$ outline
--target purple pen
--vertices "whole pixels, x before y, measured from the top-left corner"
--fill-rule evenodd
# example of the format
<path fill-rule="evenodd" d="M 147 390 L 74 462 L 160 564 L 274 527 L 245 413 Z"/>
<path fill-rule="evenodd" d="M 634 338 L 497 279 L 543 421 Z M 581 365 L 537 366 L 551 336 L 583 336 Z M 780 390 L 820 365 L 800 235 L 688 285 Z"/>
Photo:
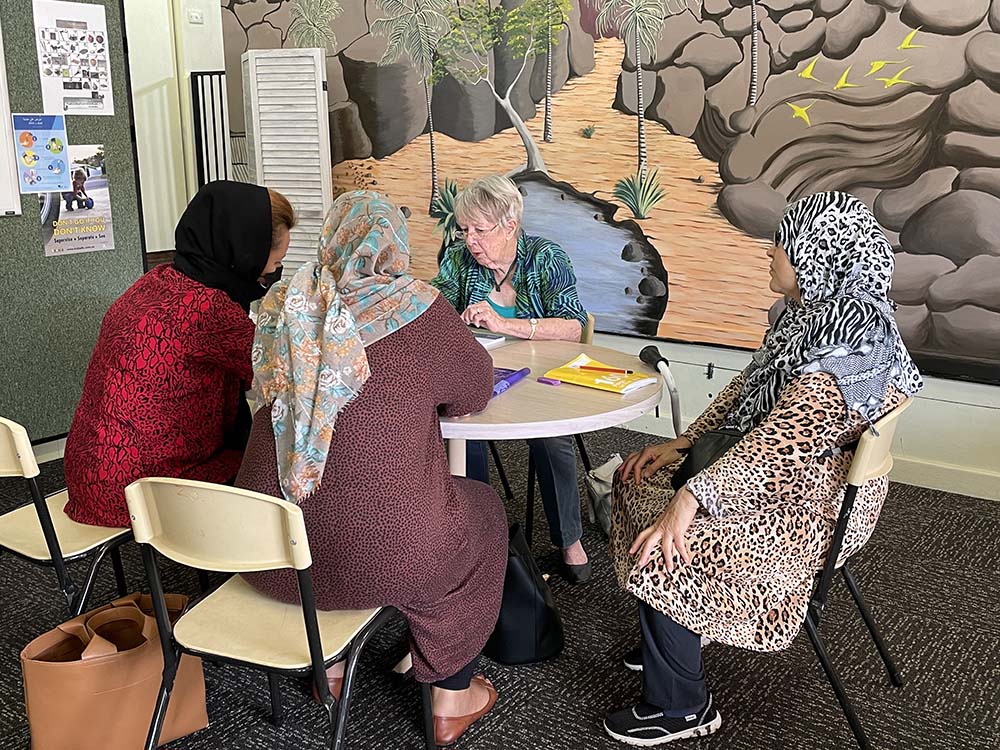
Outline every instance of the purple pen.
<path fill-rule="evenodd" d="M 493 391 L 493 397 L 497 396 L 507 390 L 514 384 L 531 373 L 529 368 L 523 368 L 514 372 L 494 384 Z"/>
<path fill-rule="evenodd" d="M 557 386 L 561 385 L 561 381 L 555 379 L 544 377 L 538 377 L 537 382 L 553 386 Z"/>

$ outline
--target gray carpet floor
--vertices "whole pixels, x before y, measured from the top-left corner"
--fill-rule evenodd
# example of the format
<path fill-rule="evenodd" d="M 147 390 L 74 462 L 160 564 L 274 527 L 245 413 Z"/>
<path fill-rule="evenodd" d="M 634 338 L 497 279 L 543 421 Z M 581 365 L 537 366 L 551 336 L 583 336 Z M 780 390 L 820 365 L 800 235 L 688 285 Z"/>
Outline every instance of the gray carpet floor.
<path fill-rule="evenodd" d="M 1000 503 L 894 484 L 874 538 L 854 560 L 855 572 L 907 683 L 894 689 L 842 582 L 836 581 L 821 629 L 871 742 L 876 748 L 978 749 L 1000 747 L 1000 619 L 996 618 L 1000 562 Z M 621 656 L 638 641 L 635 603 L 616 587 L 600 531 L 588 526 L 584 541 L 595 562 L 595 576 L 589 584 L 573 588 L 554 575 L 550 583 L 566 623 L 566 645 L 562 656 L 542 664 L 508 669 L 484 660 L 484 668 L 500 692 L 499 705 L 458 744 L 465 750 L 595 750 L 624 747 L 606 737 L 600 724 L 606 712 L 634 702 L 640 691 L 640 677 L 621 668 Z M 712 643 L 704 651 L 706 669 L 723 717 L 722 729 L 710 738 L 681 743 L 681 747 L 743 749 L 778 748 L 853 748 L 853 738 L 804 632 L 788 651 L 760 655 Z M 205 664 L 210 727 L 168 746 L 169 750 L 305 750 L 329 746 L 322 711 L 310 700 L 304 679 L 285 679 L 282 688 L 287 717 L 280 730 L 268 722 L 269 702 L 265 675 L 228 666 Z M 0 749 L 29 749 L 18 655 L 25 642 L 66 618 L 53 573 L 7 555 L 0 557 Z M 419 689 L 390 675 L 390 668 L 405 651 L 405 630 L 401 624 L 373 638 L 362 658 L 348 729 L 349 747 L 392 750 L 421 747 Z M 597 464 L 614 452 L 641 448 L 650 438 L 623 430 L 609 430 L 586 436 L 590 454 Z M 501 445 L 505 465 L 519 495 L 523 496 L 527 456 L 523 443 Z M 197 594 L 196 575 L 184 567 L 167 564 L 163 575 L 166 590 Z M 556 562 L 539 506 L 534 550 L 544 570 Z M 25 501 L 23 481 L 0 480 L 0 512 Z M 146 586 L 136 546 L 130 544 L 123 555 L 131 588 Z M 101 573 L 91 602 L 95 605 L 114 598 L 113 576 L 109 565 Z M 42 478 L 46 492 L 61 488 L 61 463 L 46 464 Z M 512 520 L 523 517 L 523 501 L 507 509 Z"/>

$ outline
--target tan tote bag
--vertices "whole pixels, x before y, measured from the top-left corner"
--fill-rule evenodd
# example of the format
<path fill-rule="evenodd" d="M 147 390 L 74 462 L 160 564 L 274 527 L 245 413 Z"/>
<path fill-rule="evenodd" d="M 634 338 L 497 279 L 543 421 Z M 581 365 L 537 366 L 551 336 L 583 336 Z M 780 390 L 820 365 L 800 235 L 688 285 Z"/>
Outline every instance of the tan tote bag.
<path fill-rule="evenodd" d="M 163 657 L 150 596 L 135 593 L 79 616 L 34 639 L 21 652 L 26 710 L 30 726 L 32 750 L 136 750 L 144 746 L 161 680 Z M 180 661 L 160 741 L 161 745 L 208 726 L 202 661 L 186 654 Z M 188 605 L 186 595 L 166 594 L 171 621 L 176 620 Z"/>

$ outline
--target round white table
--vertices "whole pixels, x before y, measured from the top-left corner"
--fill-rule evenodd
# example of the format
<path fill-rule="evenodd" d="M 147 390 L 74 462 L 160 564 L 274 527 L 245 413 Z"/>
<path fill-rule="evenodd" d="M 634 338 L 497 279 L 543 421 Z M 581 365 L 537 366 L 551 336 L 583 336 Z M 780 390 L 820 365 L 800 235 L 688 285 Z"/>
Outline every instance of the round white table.
<path fill-rule="evenodd" d="M 440 422 L 442 435 L 447 440 L 450 469 L 453 475 L 466 476 L 466 440 L 507 440 L 572 435 L 620 425 L 648 413 L 661 402 L 662 384 L 655 371 L 639 361 L 637 357 L 607 348 L 573 342 L 516 340 L 491 350 L 495 366 L 516 369 L 529 367 L 532 373 L 492 400 L 482 412 L 458 418 L 442 418 Z M 549 370 L 567 363 L 581 353 L 607 365 L 650 374 L 657 378 L 656 382 L 624 395 L 564 383 L 554 386 L 537 382 L 537 378 Z"/>

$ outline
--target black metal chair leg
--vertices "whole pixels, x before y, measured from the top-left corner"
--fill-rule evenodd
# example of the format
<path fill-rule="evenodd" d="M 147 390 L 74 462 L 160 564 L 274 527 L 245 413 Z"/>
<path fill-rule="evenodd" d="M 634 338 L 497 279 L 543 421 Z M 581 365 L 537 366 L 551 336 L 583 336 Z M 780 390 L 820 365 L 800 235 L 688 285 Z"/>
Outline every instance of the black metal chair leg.
<path fill-rule="evenodd" d="M 200 591 L 203 594 L 208 592 L 210 585 L 207 571 L 199 569 L 197 572 L 198 580 Z"/>
<path fill-rule="evenodd" d="M 531 546 L 533 533 L 536 474 L 534 460 L 529 448 L 527 479 L 526 506 L 525 525 L 525 538 L 529 547 Z"/>
<path fill-rule="evenodd" d="M 512 501 L 514 498 L 513 492 L 500 457 L 498 450 L 494 441 L 488 441 L 488 446 L 505 494 L 506 501 Z"/>
<path fill-rule="evenodd" d="M 284 715 L 279 686 L 279 674 L 272 672 L 267 673 L 268 678 L 271 707 L 271 723 L 276 727 L 281 727 L 284 719 Z"/>
<path fill-rule="evenodd" d="M 903 680 L 890 654 L 878 627 L 847 564 L 844 564 L 841 569 L 844 580 L 868 629 L 883 661 L 892 684 L 898 688 L 903 686 Z"/>
<path fill-rule="evenodd" d="M 128 587 L 120 551 L 120 547 L 113 547 L 110 553 L 116 581 L 117 589 L 119 596 L 123 597 L 128 594 Z"/>
<path fill-rule="evenodd" d="M 145 745 L 145 750 L 156 750 L 161 732 L 165 719 L 171 691 L 171 688 L 161 681 L 161 684 L 148 733 Z"/>
<path fill-rule="evenodd" d="M 582 435 L 576 433 L 575 438 L 577 446 L 585 471 L 589 473 L 592 469 L 592 466 Z"/>
<path fill-rule="evenodd" d="M 99 548 L 90 564 L 84 584 L 77 595 L 76 600 L 72 609 L 74 617 L 80 615 L 84 610 L 88 599 L 96 579 L 96 573 L 101 563 L 112 548 L 111 544 L 105 544 Z"/>
<path fill-rule="evenodd" d="M 333 741 L 330 747 L 334 750 L 341 750 L 345 745 L 344 741 L 353 687 L 354 678 L 361 649 L 364 644 L 362 641 L 356 641 L 350 648 L 347 655 L 341 696 L 333 728 Z"/>
<path fill-rule="evenodd" d="M 871 746 L 867 738 L 856 714 L 847 696 L 843 685 L 830 660 L 815 623 L 811 612 L 806 616 L 805 627 L 823 669 L 833 689 L 861 750 L 870 750 Z"/>
<path fill-rule="evenodd" d="M 437 750 L 437 745 L 434 727 L 432 701 L 431 687 L 430 683 L 421 683 L 422 704 L 425 739 L 425 750 Z"/>

